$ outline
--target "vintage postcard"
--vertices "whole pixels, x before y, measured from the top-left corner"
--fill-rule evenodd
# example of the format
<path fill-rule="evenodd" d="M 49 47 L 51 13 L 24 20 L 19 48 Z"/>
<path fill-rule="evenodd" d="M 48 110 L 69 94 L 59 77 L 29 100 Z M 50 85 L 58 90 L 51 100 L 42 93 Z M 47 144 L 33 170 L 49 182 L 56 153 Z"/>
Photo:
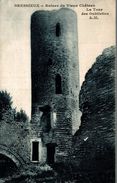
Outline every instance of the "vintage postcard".
<path fill-rule="evenodd" d="M 47 182 L 56 183 L 115 183 L 115 49 L 115 0 L 59 0 L 0 0 L 0 183 L 43 183 Z"/>

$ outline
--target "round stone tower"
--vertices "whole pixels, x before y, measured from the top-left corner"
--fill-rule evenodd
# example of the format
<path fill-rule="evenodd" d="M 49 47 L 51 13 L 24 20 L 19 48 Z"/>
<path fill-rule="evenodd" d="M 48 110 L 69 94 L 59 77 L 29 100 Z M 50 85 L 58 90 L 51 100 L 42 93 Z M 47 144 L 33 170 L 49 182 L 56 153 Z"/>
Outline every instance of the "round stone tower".
<path fill-rule="evenodd" d="M 72 139 L 72 134 L 78 129 L 79 123 L 79 74 L 78 57 L 78 53 L 77 22 L 77 18 L 76 13 L 72 10 L 63 8 L 56 11 L 37 11 L 32 15 L 31 20 L 31 66 L 32 88 L 32 116 L 36 113 L 40 113 L 40 117 L 39 121 L 41 129 L 41 135 L 39 135 L 43 137 L 43 142 L 47 147 L 47 154 L 49 154 L 49 147 L 52 148 L 53 143 L 56 147 L 56 160 L 58 160 L 64 156 L 67 156 L 68 151 L 71 147 Z"/>

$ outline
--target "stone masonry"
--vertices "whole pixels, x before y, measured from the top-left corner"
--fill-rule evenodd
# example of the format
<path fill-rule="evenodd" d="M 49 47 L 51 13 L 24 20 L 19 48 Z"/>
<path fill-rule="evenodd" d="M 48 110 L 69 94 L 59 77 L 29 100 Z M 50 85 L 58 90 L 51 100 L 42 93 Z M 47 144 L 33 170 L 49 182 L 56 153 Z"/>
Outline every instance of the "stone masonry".
<path fill-rule="evenodd" d="M 32 59 L 31 64 L 32 86 L 32 125 L 34 129 L 37 125 L 41 126 L 39 127 L 35 136 L 41 139 L 42 146 L 40 154 L 43 154 L 43 158 L 47 158 L 47 145 L 51 145 L 55 146 L 56 150 L 56 161 L 63 161 L 67 158 L 72 142 L 72 134 L 74 134 L 79 125 L 79 106 L 79 102 L 78 98 L 79 90 L 79 77 L 78 54 L 77 21 L 75 12 L 71 10 L 67 9 L 61 9 L 56 11 L 38 11 L 33 14 L 31 18 L 31 53 Z"/>

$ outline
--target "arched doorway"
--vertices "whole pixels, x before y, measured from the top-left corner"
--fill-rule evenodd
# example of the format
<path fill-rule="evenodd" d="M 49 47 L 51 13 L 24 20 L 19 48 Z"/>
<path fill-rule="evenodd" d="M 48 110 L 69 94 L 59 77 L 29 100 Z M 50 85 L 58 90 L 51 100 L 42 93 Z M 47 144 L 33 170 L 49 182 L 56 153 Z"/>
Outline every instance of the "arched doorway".
<path fill-rule="evenodd" d="M 0 178 L 9 176 L 14 174 L 18 171 L 18 167 L 17 166 L 12 159 L 11 159 L 5 155 L 4 154 L 0 154 Z"/>

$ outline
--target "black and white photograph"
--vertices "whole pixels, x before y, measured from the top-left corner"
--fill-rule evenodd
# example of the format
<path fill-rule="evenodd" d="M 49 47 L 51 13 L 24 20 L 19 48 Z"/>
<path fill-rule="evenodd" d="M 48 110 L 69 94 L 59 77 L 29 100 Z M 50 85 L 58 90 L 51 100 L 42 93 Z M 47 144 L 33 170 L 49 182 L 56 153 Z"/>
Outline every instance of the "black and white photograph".
<path fill-rule="evenodd" d="M 116 55 L 115 38 L 115 0 L 59 0 L 0 0 L 0 183 L 115 183 L 115 59 Z"/>

